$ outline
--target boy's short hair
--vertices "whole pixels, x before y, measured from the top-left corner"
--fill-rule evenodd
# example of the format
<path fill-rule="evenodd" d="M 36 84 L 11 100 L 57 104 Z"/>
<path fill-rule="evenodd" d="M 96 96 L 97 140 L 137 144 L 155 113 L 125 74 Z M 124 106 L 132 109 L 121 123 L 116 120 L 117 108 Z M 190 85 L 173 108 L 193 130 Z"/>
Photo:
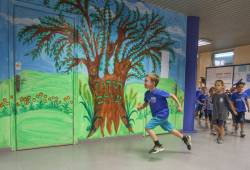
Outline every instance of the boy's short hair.
<path fill-rule="evenodd" d="M 236 82 L 236 88 L 240 86 L 241 85 L 245 86 L 245 82 L 241 81 L 240 80 L 237 84 Z"/>
<path fill-rule="evenodd" d="M 209 93 L 211 93 L 215 91 L 215 87 L 211 87 L 209 90 Z"/>
<path fill-rule="evenodd" d="M 153 73 L 150 73 L 145 76 L 148 77 L 152 80 L 151 81 L 155 83 L 155 88 L 157 86 L 160 80 L 160 78 L 157 74 Z"/>
<path fill-rule="evenodd" d="M 215 86 L 217 83 L 221 83 L 222 86 L 224 86 L 224 81 L 222 80 L 216 80 L 215 82 Z"/>
<path fill-rule="evenodd" d="M 201 90 L 205 91 L 206 89 L 207 91 L 207 87 L 202 87 Z"/>

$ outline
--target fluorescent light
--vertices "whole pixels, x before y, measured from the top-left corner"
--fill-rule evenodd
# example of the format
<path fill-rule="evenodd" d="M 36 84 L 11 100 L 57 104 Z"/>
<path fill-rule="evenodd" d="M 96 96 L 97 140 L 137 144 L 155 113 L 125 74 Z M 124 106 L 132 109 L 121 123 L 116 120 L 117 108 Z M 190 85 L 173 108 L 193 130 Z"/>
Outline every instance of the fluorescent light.
<path fill-rule="evenodd" d="M 200 39 L 198 42 L 198 46 L 203 46 L 211 44 L 211 41 L 206 39 Z"/>
<path fill-rule="evenodd" d="M 230 51 L 231 52 L 217 53 L 215 55 L 216 58 L 221 58 L 230 57 L 234 56 L 234 52 Z"/>

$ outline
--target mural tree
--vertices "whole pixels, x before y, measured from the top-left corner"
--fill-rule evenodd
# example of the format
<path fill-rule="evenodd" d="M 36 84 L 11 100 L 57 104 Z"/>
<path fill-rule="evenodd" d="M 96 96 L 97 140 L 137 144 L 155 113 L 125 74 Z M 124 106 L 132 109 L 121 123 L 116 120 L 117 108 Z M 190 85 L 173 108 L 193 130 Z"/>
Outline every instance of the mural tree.
<path fill-rule="evenodd" d="M 39 24 L 24 27 L 18 34 L 19 38 L 24 44 L 29 43 L 31 44 L 35 42 L 35 46 L 27 55 L 31 56 L 35 59 L 45 52 L 49 56 L 54 59 L 56 68 L 59 70 L 71 71 L 73 67 L 80 65 L 85 65 L 88 71 L 88 83 L 93 97 L 94 105 L 94 114 L 91 128 L 88 137 L 92 136 L 99 127 L 103 136 L 105 127 L 111 135 L 113 124 L 116 133 L 121 120 L 131 133 L 132 128 L 126 115 L 124 92 L 125 84 L 128 79 L 140 79 L 144 77 L 145 72 L 143 64 L 145 58 L 151 59 L 154 71 L 160 65 L 161 59 L 161 51 L 166 50 L 173 52 L 171 46 L 174 42 L 171 39 L 169 34 L 166 30 L 166 26 L 163 21 L 163 17 L 154 12 L 150 13 L 140 13 L 139 9 L 131 10 L 126 6 L 122 0 L 59 0 L 51 2 L 49 0 L 45 0 L 43 4 L 57 11 L 62 11 L 76 14 L 80 19 L 80 23 L 76 26 L 65 19 L 61 12 L 56 16 L 47 16 L 39 18 L 40 22 Z"/>

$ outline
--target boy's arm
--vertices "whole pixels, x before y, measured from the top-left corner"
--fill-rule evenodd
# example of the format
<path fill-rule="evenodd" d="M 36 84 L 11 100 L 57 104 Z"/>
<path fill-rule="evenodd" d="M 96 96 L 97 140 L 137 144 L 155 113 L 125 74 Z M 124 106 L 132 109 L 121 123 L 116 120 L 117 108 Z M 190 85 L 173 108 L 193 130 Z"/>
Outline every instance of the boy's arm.
<path fill-rule="evenodd" d="M 250 111 L 250 106 L 248 100 L 248 98 L 246 98 L 246 103 L 248 110 L 249 113 Z"/>
<path fill-rule="evenodd" d="M 200 102 L 200 101 L 201 100 L 196 100 L 198 104 L 202 105 L 204 103 Z"/>
<path fill-rule="evenodd" d="M 180 103 L 177 97 L 175 96 L 177 95 L 171 94 L 170 93 L 170 97 L 178 104 L 178 111 L 181 112 L 182 110 L 181 104 Z"/>
<path fill-rule="evenodd" d="M 148 106 L 148 104 L 149 103 L 145 102 L 142 104 L 138 104 L 137 109 L 140 110 L 141 110 Z"/>
<path fill-rule="evenodd" d="M 233 102 L 230 100 L 228 96 L 226 98 L 229 105 L 229 110 L 230 108 L 232 112 L 233 111 L 234 114 L 237 115 L 236 108 L 234 106 Z"/>
<path fill-rule="evenodd" d="M 248 112 L 250 112 L 250 106 L 248 100 L 246 103 L 248 108 Z"/>

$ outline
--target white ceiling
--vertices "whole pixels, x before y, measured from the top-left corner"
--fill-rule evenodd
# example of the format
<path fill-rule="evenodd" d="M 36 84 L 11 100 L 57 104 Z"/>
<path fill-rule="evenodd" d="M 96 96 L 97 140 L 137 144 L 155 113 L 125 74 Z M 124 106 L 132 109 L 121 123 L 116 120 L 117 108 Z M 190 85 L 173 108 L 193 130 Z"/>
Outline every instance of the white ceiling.
<path fill-rule="evenodd" d="M 204 38 L 212 40 L 212 45 L 205 46 L 200 48 L 200 52 L 213 51 L 232 48 L 243 45 L 250 45 L 250 0 L 144 0 L 144 2 L 150 3 L 154 5 L 162 8 L 166 8 L 174 10 L 189 16 L 200 16 L 200 38 Z"/>

